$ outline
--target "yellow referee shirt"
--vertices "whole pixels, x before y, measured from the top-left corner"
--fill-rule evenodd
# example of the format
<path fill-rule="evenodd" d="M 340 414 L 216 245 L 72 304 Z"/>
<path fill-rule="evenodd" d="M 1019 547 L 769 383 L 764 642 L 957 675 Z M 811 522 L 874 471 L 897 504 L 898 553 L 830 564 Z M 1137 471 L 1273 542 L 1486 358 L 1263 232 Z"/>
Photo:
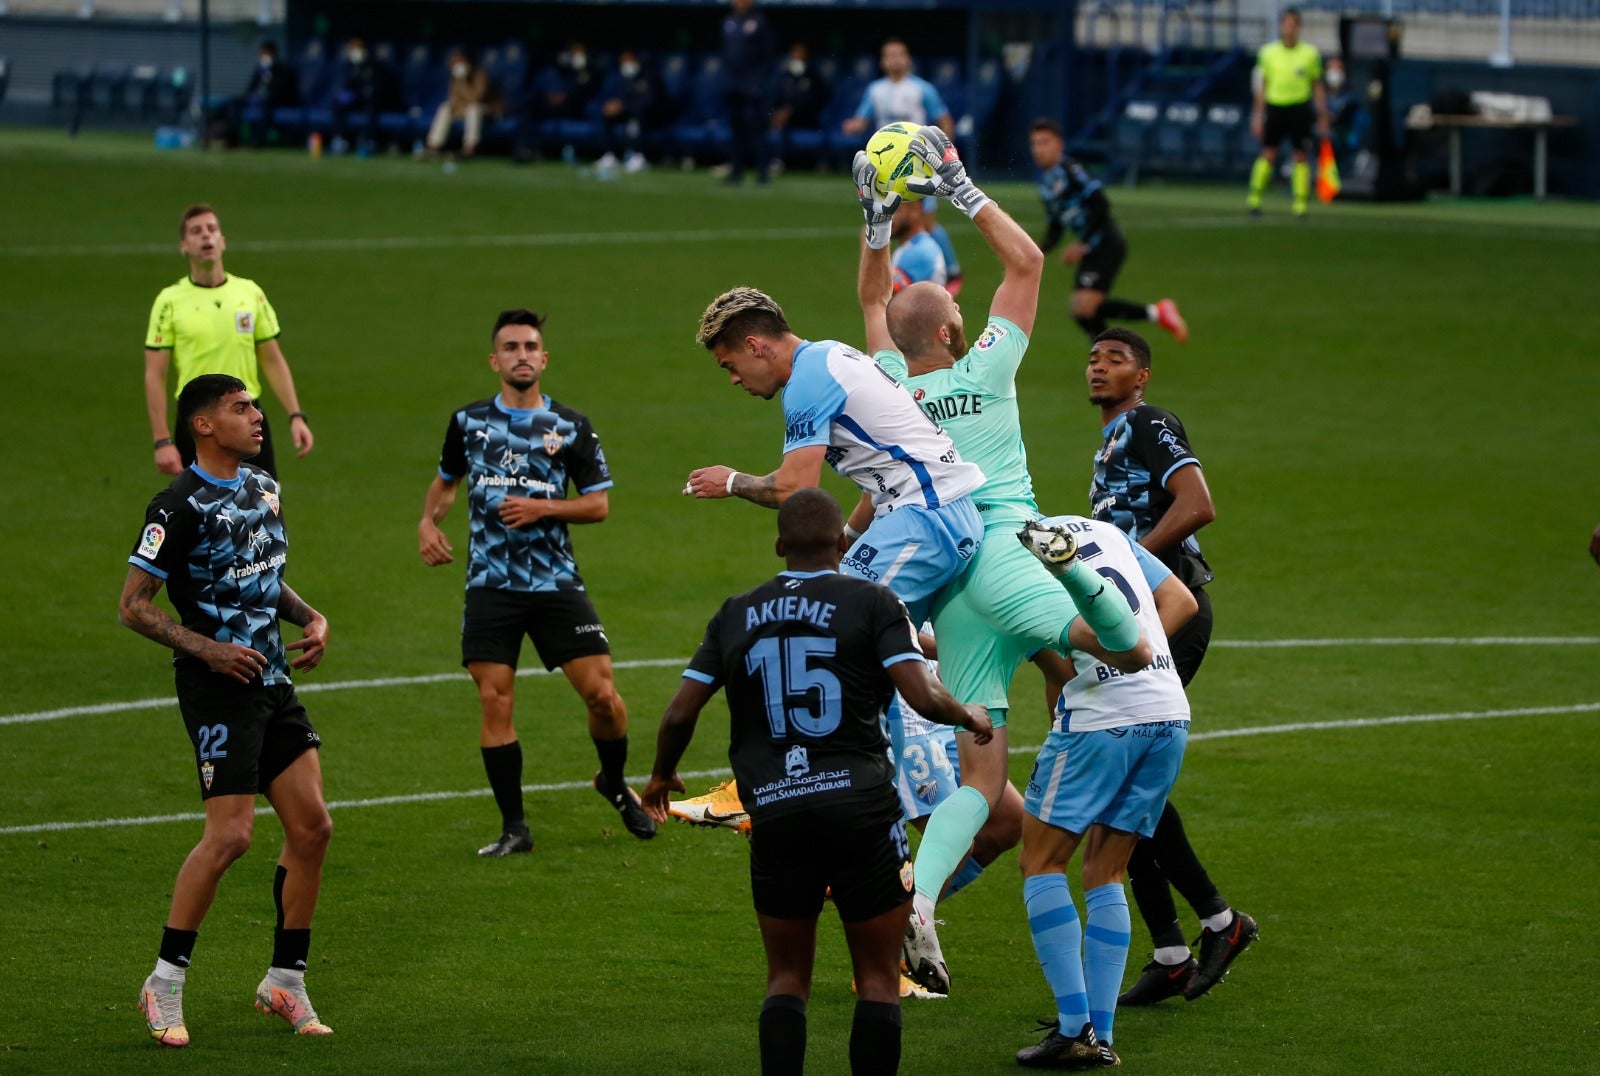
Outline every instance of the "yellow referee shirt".
<path fill-rule="evenodd" d="M 252 280 L 229 275 L 221 285 L 214 287 L 199 286 L 188 276 L 161 291 L 152 307 L 145 345 L 147 349 L 170 349 L 176 369 L 178 390 L 195 377 L 207 373 L 230 374 L 242 380 L 253 397 L 260 398 L 261 388 L 255 345 L 276 338 L 281 330 L 276 313 L 262 291 Z"/>
<path fill-rule="evenodd" d="M 1262 46 L 1258 53 L 1256 67 L 1262 72 L 1264 100 L 1266 104 L 1279 107 L 1302 105 L 1312 100 L 1314 83 L 1322 77 L 1322 62 L 1319 50 L 1314 46 L 1302 40 L 1292 48 L 1287 47 L 1280 41 L 1274 41 Z"/>

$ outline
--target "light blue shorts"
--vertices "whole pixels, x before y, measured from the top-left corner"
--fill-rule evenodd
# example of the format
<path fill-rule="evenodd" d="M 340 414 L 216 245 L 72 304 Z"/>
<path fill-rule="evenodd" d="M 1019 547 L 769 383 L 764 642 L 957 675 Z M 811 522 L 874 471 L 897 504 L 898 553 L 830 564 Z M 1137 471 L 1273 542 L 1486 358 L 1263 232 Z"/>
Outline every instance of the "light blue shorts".
<path fill-rule="evenodd" d="M 900 746 L 896 761 L 896 783 L 905 817 L 909 821 L 930 815 L 937 806 L 956 791 L 960 784 L 960 769 L 954 728 L 943 728 L 931 733 L 907 737 Z"/>
<path fill-rule="evenodd" d="M 1088 732 L 1052 731 L 1042 747 L 1026 788 L 1025 809 L 1033 817 L 1071 833 L 1082 834 L 1093 823 L 1148 837 L 1152 834 L 1180 770 L 1190 723 L 1186 718 L 1161 722 Z"/>
<path fill-rule="evenodd" d="M 878 517 L 854 543 L 841 564 L 841 572 L 888 586 L 907 606 L 915 625 L 926 619 L 933 595 L 964 572 L 977 550 L 984 531 L 982 519 L 968 496 L 934 509 L 908 505 Z"/>

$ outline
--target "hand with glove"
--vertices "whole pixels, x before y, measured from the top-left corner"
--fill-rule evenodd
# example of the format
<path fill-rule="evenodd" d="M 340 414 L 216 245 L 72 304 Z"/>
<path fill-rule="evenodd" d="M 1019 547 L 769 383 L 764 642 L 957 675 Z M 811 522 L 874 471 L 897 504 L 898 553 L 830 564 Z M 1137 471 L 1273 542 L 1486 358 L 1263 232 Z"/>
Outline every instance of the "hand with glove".
<path fill-rule="evenodd" d="M 879 193 L 876 187 L 879 172 L 864 150 L 857 152 L 853 161 L 852 175 L 866 222 L 865 237 L 868 247 L 875 250 L 884 248 L 890 242 L 892 217 L 903 201 L 899 194 L 892 191 L 885 194 Z"/>
<path fill-rule="evenodd" d="M 933 174 L 929 177 L 913 176 L 905 180 L 905 186 L 914 193 L 946 198 L 970 219 L 991 201 L 970 179 L 949 138 L 939 127 L 921 126 L 910 144 L 910 152 L 916 155 Z"/>

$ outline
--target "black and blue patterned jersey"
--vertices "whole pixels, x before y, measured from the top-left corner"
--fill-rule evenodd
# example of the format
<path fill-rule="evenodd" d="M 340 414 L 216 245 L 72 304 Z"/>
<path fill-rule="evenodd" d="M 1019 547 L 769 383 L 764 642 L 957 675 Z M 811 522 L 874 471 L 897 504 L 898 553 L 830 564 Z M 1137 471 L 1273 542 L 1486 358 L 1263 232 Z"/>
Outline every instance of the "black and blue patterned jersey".
<path fill-rule="evenodd" d="M 1073 158 L 1064 156 L 1056 165 L 1042 173 L 1037 182 L 1037 189 L 1046 211 L 1048 231 L 1039 244 L 1042 250 L 1049 251 L 1059 242 L 1065 231 L 1070 230 L 1092 250 L 1122 242 L 1123 236 L 1112 215 L 1110 203 L 1100 180 L 1094 178 Z"/>
<path fill-rule="evenodd" d="M 1165 487 L 1172 475 L 1184 467 L 1201 464 L 1188 443 L 1183 424 L 1173 413 L 1145 403 L 1118 416 L 1103 429 L 1104 443 L 1096 455 L 1091 493 L 1091 517 L 1113 524 L 1135 541 L 1152 531 L 1175 500 Z M 1211 581 L 1214 576 L 1193 534 L 1174 547 L 1155 555 L 1189 587 L 1200 587 Z"/>
<path fill-rule="evenodd" d="M 128 559 L 132 565 L 164 580 L 169 598 L 184 627 L 214 640 L 245 646 L 262 654 L 268 662 L 259 682 L 268 686 L 290 683 L 290 671 L 279 628 L 278 607 L 288 550 L 277 483 L 267 472 L 242 464 L 237 477 L 228 481 L 209 475 L 196 464 L 186 469 L 149 503 L 143 532 Z M 202 661 L 177 653 L 173 662 L 208 669 Z"/>
<path fill-rule="evenodd" d="M 613 483 L 598 437 L 586 416 L 543 395 L 541 408 L 511 409 L 498 396 L 469 404 L 451 415 L 441 454 L 438 474 L 447 481 L 462 480 L 468 492 L 470 539 L 467 587 L 528 592 L 583 590 L 565 520 L 547 518 L 520 528 L 508 527 L 497 514 L 500 502 L 508 496 L 566 499 L 569 483 L 580 495 L 610 488 Z"/>

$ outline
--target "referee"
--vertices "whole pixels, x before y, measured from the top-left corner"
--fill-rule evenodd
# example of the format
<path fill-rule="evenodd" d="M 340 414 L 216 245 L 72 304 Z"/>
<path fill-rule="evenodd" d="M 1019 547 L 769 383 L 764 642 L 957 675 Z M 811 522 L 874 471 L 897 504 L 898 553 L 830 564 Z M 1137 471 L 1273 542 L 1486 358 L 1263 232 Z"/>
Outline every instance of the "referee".
<path fill-rule="evenodd" d="M 241 379 L 253 399 L 260 399 L 262 374 L 289 415 L 291 436 L 299 458 L 313 450 L 313 435 L 299 404 L 291 371 L 277 341 L 280 329 L 276 312 L 255 282 L 225 273 L 222 260 L 227 246 L 217 214 L 209 204 L 190 205 L 181 217 L 179 250 L 190 262 L 185 278 L 161 291 L 152 307 L 145 344 L 145 395 L 158 473 L 176 475 L 196 459 L 191 433 L 181 422 L 175 432 L 168 425 L 168 366 L 176 365 L 176 393 L 197 376 L 216 372 Z M 263 417 L 261 449 L 250 465 L 278 477 L 271 429 Z"/>
<path fill-rule="evenodd" d="M 848 1050 L 852 1073 L 896 1072 L 901 1052 L 900 953 L 911 901 L 912 867 L 883 716 L 896 688 L 921 715 L 941 724 L 957 724 L 987 743 L 993 732 L 983 707 L 961 705 L 930 673 L 904 605 L 885 586 L 838 573 L 847 543 L 841 509 L 829 493 L 813 487 L 795 491 L 779 508 L 777 550 L 787 569 L 753 590 L 727 599 L 714 617 L 662 719 L 652 776 L 642 798 L 653 819 L 666 820 L 669 792 L 685 790 L 676 770 L 704 706 L 725 687 L 731 719 L 730 759 L 740 797 L 751 817 L 751 891 L 768 961 L 766 998 L 758 1021 L 762 1073 L 801 1073 L 806 1045 L 806 1000 L 810 995 L 818 918 L 829 889 L 850 949 L 858 995 Z"/>
<path fill-rule="evenodd" d="M 1330 128 L 1320 52 L 1315 46 L 1300 40 L 1301 16 L 1297 9 L 1287 8 L 1279 19 L 1280 40 L 1268 43 L 1259 50 L 1253 75 L 1254 93 L 1251 121 L 1251 133 L 1262 142 L 1261 152 L 1251 170 L 1247 207 L 1252 216 L 1260 214 L 1263 194 L 1273 172 L 1281 144 L 1286 140 L 1291 143 L 1293 158 L 1292 178 L 1293 212 L 1298 218 L 1306 215 L 1311 184 L 1309 159 L 1314 105 L 1316 135 L 1327 138 Z"/>

